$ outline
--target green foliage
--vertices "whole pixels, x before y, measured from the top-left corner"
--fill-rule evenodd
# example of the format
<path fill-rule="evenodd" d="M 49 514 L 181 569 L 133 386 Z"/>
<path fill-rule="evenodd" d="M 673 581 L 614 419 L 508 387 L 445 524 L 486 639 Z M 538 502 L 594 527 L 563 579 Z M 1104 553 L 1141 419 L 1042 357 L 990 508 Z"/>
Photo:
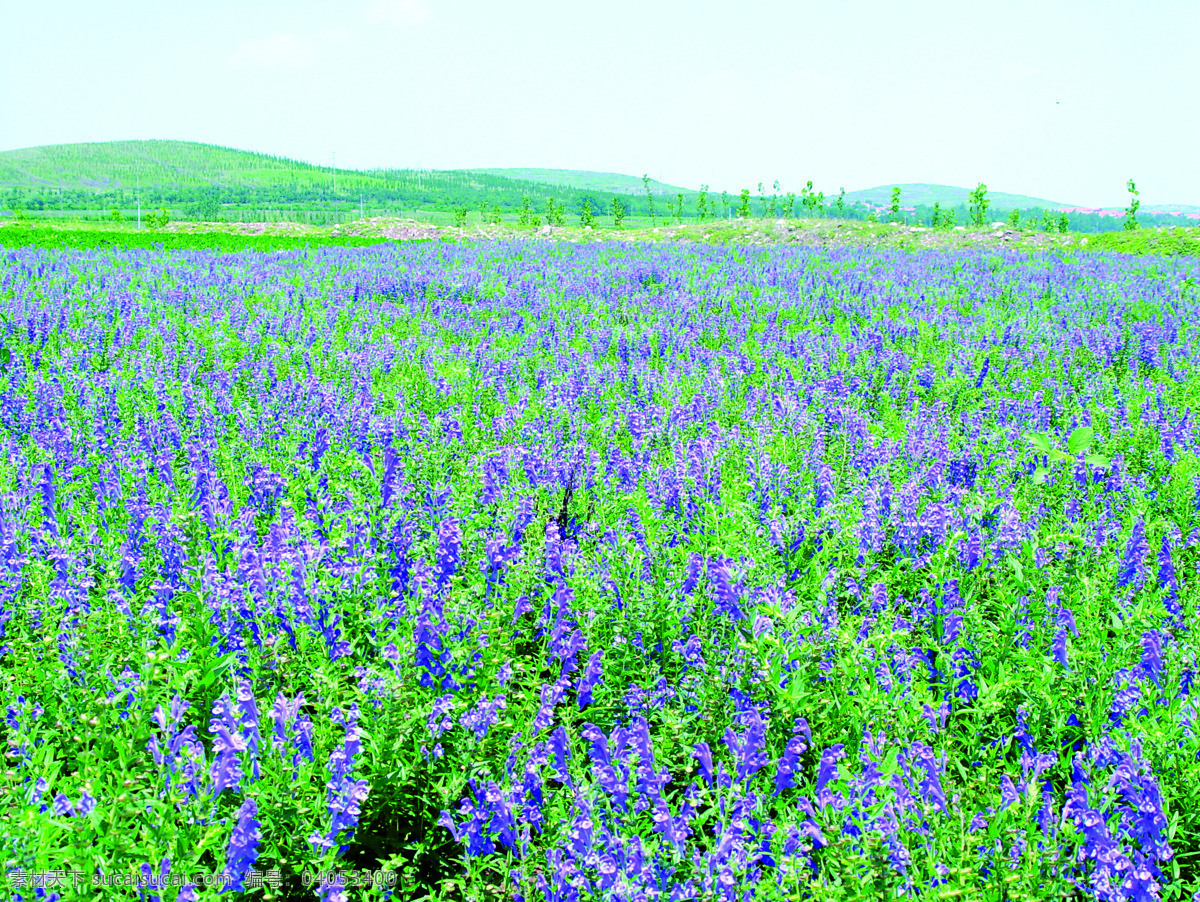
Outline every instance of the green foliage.
<path fill-rule="evenodd" d="M 839 218 L 844 217 L 845 213 L 845 190 L 843 186 L 840 190 L 836 203 L 836 207 Z"/>
<path fill-rule="evenodd" d="M 1136 230 L 1138 227 L 1136 216 L 1137 211 L 1140 206 L 1140 202 L 1137 197 L 1139 193 L 1136 188 L 1134 180 L 1130 179 L 1127 183 L 1127 189 L 1130 195 L 1130 201 L 1129 205 L 1126 209 L 1123 224 L 1125 230 L 1130 231 Z"/>
<path fill-rule="evenodd" d="M 620 199 L 614 196 L 611 203 L 610 211 L 613 221 L 613 227 L 618 230 L 623 227 L 623 223 L 626 213 L 626 206 Z"/>
<path fill-rule="evenodd" d="M 742 219 L 749 219 L 751 216 L 750 200 L 751 196 L 749 189 L 742 189 L 740 196 L 740 202 L 737 211 L 737 216 Z"/>
<path fill-rule="evenodd" d="M 1068 437 L 1066 451 L 1055 449 L 1051 437 L 1045 434 L 1033 432 L 1026 435 L 1026 441 L 1045 459 L 1054 463 L 1071 463 L 1081 458 L 1089 467 L 1106 468 L 1111 460 L 1102 454 L 1086 454 L 1095 439 L 1095 430 L 1091 427 L 1076 427 Z M 1039 466 L 1032 475 L 1032 482 L 1039 484 L 1044 483 L 1051 474 L 1051 470 L 1044 466 Z"/>
<path fill-rule="evenodd" d="M 518 210 L 518 227 L 526 229 L 533 228 L 535 219 L 533 211 L 532 203 L 529 197 L 526 196 L 522 198 L 521 204 Z"/>
<path fill-rule="evenodd" d="M 813 183 L 810 179 L 806 184 L 801 193 L 801 202 L 805 209 L 806 216 L 810 217 L 815 217 L 824 201 L 824 197 L 823 193 L 814 191 Z"/>
<path fill-rule="evenodd" d="M 459 206 L 454 208 L 454 226 L 457 228 L 463 228 L 467 225 L 468 209 L 464 206 Z"/>
<path fill-rule="evenodd" d="M 595 224 L 595 217 L 590 198 L 585 198 L 583 202 L 583 206 L 580 218 L 580 226 L 584 228 L 592 228 Z"/>
<path fill-rule="evenodd" d="M 697 196 L 697 218 L 702 222 L 708 220 L 711 215 L 708 196 L 709 186 L 705 183 L 701 188 Z"/>
<path fill-rule="evenodd" d="M 986 214 L 989 204 L 986 185 L 980 183 L 969 193 L 969 207 L 971 223 L 978 228 L 984 226 L 986 222 Z"/>
<path fill-rule="evenodd" d="M 1016 208 L 1010 211 L 1008 218 L 1008 225 L 1012 228 L 1017 229 L 1020 225 L 1020 212 Z"/>
<path fill-rule="evenodd" d="M 683 216 L 683 195 L 678 192 L 674 201 L 668 200 L 668 209 L 669 213 L 676 224 L 682 224 Z"/>
<path fill-rule="evenodd" d="M 655 223 L 656 216 L 653 199 L 653 194 L 651 189 L 649 175 L 644 173 L 642 177 L 642 181 L 647 200 L 647 205 L 648 215 L 652 225 Z"/>
<path fill-rule="evenodd" d="M 124 222 L 125 218 L 119 209 L 113 208 L 109 216 L 110 221 L 118 223 Z"/>
<path fill-rule="evenodd" d="M 1088 237 L 1086 246 L 1089 250 L 1136 255 L 1158 254 L 1175 256 L 1184 255 L 1200 257 L 1200 231 L 1180 229 L 1155 229 L 1141 228 L 1133 231 L 1119 230 Z"/>
<path fill-rule="evenodd" d="M 566 222 L 566 209 L 564 204 L 556 204 L 553 197 L 547 199 L 546 206 L 546 221 L 548 225 L 555 226 L 565 226 Z"/>
<path fill-rule="evenodd" d="M 942 210 L 935 201 L 932 217 L 932 228 L 939 230 L 945 230 L 952 229 L 956 224 L 957 218 L 957 214 L 955 210 L 951 209 Z"/>
<path fill-rule="evenodd" d="M 901 189 L 898 187 L 893 187 L 892 192 L 890 208 L 893 222 L 900 222 L 900 207 Z"/>
<path fill-rule="evenodd" d="M 1070 222 L 1067 213 L 1060 213 L 1057 224 L 1059 233 L 1068 233 Z"/>
<path fill-rule="evenodd" d="M 165 227 L 170 221 L 169 211 L 165 208 L 160 208 L 157 210 L 149 211 L 146 216 L 146 222 L 148 227 L 152 229 L 157 229 Z"/>
<path fill-rule="evenodd" d="M 252 235 L 220 232 L 205 232 L 93 231 L 46 228 L 0 230 L 0 247 L 10 248 L 23 247 L 87 250 L 100 248 L 154 250 L 205 250 L 226 253 L 241 253 L 246 251 L 269 252 L 284 250 L 300 250 L 322 247 L 364 247 L 392 243 L 383 239 L 352 236 L 329 236 Z"/>

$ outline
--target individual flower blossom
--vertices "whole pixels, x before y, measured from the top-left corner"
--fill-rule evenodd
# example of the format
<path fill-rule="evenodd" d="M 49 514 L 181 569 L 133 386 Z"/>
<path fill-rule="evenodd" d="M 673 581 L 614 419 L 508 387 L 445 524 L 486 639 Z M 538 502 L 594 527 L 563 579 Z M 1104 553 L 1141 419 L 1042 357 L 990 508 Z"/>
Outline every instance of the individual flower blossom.
<path fill-rule="evenodd" d="M 477 741 L 482 741 L 487 735 L 491 727 L 499 721 L 499 712 L 506 707 L 506 696 L 500 695 L 490 701 L 485 694 L 476 706 L 463 714 L 459 721 L 462 726 L 473 733 Z"/>
<path fill-rule="evenodd" d="M 59 793 L 54 796 L 52 808 L 54 814 L 59 817 L 68 816 L 73 817 L 76 813 L 75 809 L 67 796 L 62 793 Z"/>
<path fill-rule="evenodd" d="M 432 738 L 436 739 L 453 728 L 453 719 L 449 716 L 454 706 L 454 695 L 447 694 L 436 699 L 433 703 L 429 714 L 426 719 L 426 726 Z"/>
<path fill-rule="evenodd" d="M 1151 631 L 1143 634 L 1141 638 L 1142 655 L 1141 666 L 1148 679 L 1156 684 L 1160 683 L 1163 669 L 1162 648 L 1158 635 Z"/>
<path fill-rule="evenodd" d="M 1144 520 L 1140 517 L 1134 524 L 1133 529 L 1118 571 L 1116 584 L 1118 588 L 1132 587 L 1140 588 L 1146 580 L 1148 573 L 1146 560 L 1150 550 L 1145 534 Z"/>
<path fill-rule="evenodd" d="M 253 797 L 249 797 L 242 803 L 236 814 L 236 823 L 230 838 L 226 853 L 226 860 L 220 892 L 234 891 L 245 892 L 244 879 L 259 856 L 258 846 L 261 840 L 260 824 L 257 819 L 257 803 Z"/>
<path fill-rule="evenodd" d="M 361 732 L 357 722 L 359 710 L 353 705 L 348 714 L 342 712 L 340 708 L 334 708 L 331 713 L 331 720 L 345 728 L 343 744 L 332 751 L 328 762 L 329 780 L 327 784 L 327 808 L 330 818 L 329 828 L 324 835 L 316 831 L 308 837 L 310 844 L 316 848 L 331 849 L 344 838 L 349 841 L 356 829 L 361 811 L 361 803 L 367 799 L 370 788 L 369 783 L 364 779 L 355 780 L 353 774 L 357 754 L 361 746 Z M 339 847 L 339 854 L 344 853 L 348 847 L 345 843 Z"/>
<path fill-rule="evenodd" d="M 789 740 L 777 764 L 774 795 L 778 795 L 785 789 L 793 788 L 797 785 L 795 776 L 799 768 L 799 758 L 807 750 L 808 746 L 804 736 L 797 731 Z"/>
<path fill-rule="evenodd" d="M 577 691 L 577 702 L 580 711 L 593 702 L 592 693 L 595 687 L 603 681 L 602 650 L 597 650 L 589 658 L 583 674 L 579 679 Z"/>
<path fill-rule="evenodd" d="M 751 709 L 747 715 L 747 729 L 741 734 L 735 733 L 730 727 L 725 731 L 724 740 L 734 759 L 736 772 L 739 780 L 745 780 L 767 764 L 769 760 L 765 751 L 766 726 L 756 709 Z"/>
<path fill-rule="evenodd" d="M 837 808 L 841 797 L 832 793 L 828 788 L 828 784 L 840 779 L 838 762 L 845 758 L 844 744 L 837 744 L 827 749 L 822 753 L 819 765 L 815 789 L 815 794 L 821 807 L 825 808 L 832 804 Z"/>
<path fill-rule="evenodd" d="M 702 742 L 695 745 L 693 755 L 698 761 L 700 773 L 701 777 L 711 786 L 714 779 L 713 758 L 711 749 L 707 743 Z"/>

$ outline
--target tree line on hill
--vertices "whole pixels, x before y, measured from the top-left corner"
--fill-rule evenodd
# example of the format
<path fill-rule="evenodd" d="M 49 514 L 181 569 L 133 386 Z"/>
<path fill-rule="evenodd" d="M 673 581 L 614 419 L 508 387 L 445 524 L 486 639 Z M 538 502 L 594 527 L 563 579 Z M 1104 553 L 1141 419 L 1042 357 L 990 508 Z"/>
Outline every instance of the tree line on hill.
<path fill-rule="evenodd" d="M 971 225 L 978 217 L 967 203 L 945 209 L 921 205 L 905 209 L 848 202 L 843 194 L 831 199 L 813 190 L 810 182 L 800 194 L 766 193 L 760 184 L 757 195 L 745 189 L 736 195 L 702 189 L 665 196 L 651 193 L 611 195 L 563 186 L 521 181 L 470 171 L 386 170 L 359 174 L 309 167 L 303 170 L 273 170 L 279 178 L 265 183 L 152 185 L 137 189 L 122 176 L 118 188 L 11 187 L 3 192 L 0 207 L 17 218 L 83 213 L 86 218 L 112 213 L 125 217 L 139 204 L 146 213 L 190 220 L 244 219 L 247 214 L 314 222 L 313 215 L 335 214 L 341 219 L 373 215 L 453 214 L 457 222 L 496 222 L 514 220 L 526 226 L 579 224 L 618 225 L 636 218 L 640 223 L 665 224 L 724 219 L 832 218 L 899 222 L 934 228 Z M 1102 232 L 1121 230 L 1122 218 L 1101 214 L 1036 210 L 994 210 L 990 216 L 1015 226 L 1053 231 Z M 1162 213 L 1141 215 L 1142 224 L 1152 226 L 1196 225 L 1194 220 Z"/>

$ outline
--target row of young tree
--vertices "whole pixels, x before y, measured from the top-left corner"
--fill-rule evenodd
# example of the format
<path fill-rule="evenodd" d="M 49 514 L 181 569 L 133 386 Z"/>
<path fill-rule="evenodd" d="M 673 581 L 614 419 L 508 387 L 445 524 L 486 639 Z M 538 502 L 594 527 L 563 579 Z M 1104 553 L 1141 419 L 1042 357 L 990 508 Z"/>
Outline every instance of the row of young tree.
<path fill-rule="evenodd" d="M 947 230 L 959 226 L 981 228 L 988 224 L 991 205 L 985 184 L 980 183 L 968 194 L 968 202 L 944 208 L 937 201 L 932 205 L 901 206 L 902 189 L 893 188 L 890 206 L 882 207 L 864 203 L 846 203 L 844 188 L 831 202 L 808 181 L 798 198 L 793 193 L 779 194 L 777 181 L 775 194 L 765 195 L 760 184 L 757 197 L 744 188 L 735 199 L 724 192 L 715 197 L 705 184 L 694 196 L 691 207 L 685 207 L 684 193 L 666 198 L 666 215 L 658 214 L 646 175 L 645 205 L 638 211 L 628 199 L 614 196 L 606 207 L 590 197 L 583 198 L 576 213 L 580 227 L 595 227 L 604 211 L 614 228 L 621 229 L 629 216 L 640 215 L 654 226 L 657 222 L 680 224 L 685 220 L 780 218 L 831 218 L 900 223 Z M 1105 213 L 1050 210 L 1039 208 L 1009 208 L 998 211 L 1004 225 L 1015 229 L 1047 231 L 1096 233 L 1139 228 L 1137 192 L 1133 181 L 1129 180 L 1130 204 L 1121 218 Z M 530 197 L 524 196 L 517 213 L 517 225 L 526 228 L 567 225 L 567 208 L 550 197 L 546 200 L 543 218 Z M 1195 224 L 1186 217 L 1167 214 L 1151 214 L 1143 218 L 1151 225 L 1157 227 Z M 479 220 L 486 223 L 500 223 L 503 219 L 501 209 L 482 206 Z M 471 211 L 465 205 L 454 209 L 456 225 L 466 225 Z"/>
<path fill-rule="evenodd" d="M 334 177 L 271 184 L 191 187 L 151 186 L 141 190 L 125 187 L 109 190 L 9 188 L 1 205 L 18 218 L 32 214 L 65 215 L 75 210 L 98 216 L 112 210 L 170 210 L 173 217 L 194 220 L 240 219 L 252 211 L 270 211 L 276 218 L 314 221 L 313 216 L 402 215 L 420 212 L 450 213 L 457 224 L 515 221 L 523 227 L 578 225 L 622 227 L 630 218 L 653 225 L 726 219 L 830 218 L 900 222 L 934 228 L 986 225 L 990 206 L 985 184 L 977 185 L 965 203 L 944 208 L 939 204 L 903 207 L 901 189 L 894 188 L 889 206 L 847 202 L 844 189 L 830 199 L 809 180 L 799 193 L 781 192 L 778 180 L 769 193 L 760 182 L 756 194 L 745 188 L 735 196 L 703 186 L 697 191 L 657 194 L 644 174 L 642 194 L 606 196 L 593 191 L 514 180 L 484 173 L 404 170 L 391 170 L 336 183 Z M 1101 232 L 1137 227 L 1137 189 L 1130 180 L 1130 204 L 1124 219 L 1104 214 L 1027 209 L 994 211 L 1010 226 L 1055 231 Z M 1142 221 L 1153 226 L 1191 225 L 1193 220 L 1167 214 L 1143 214 Z M 324 174 L 313 168 L 302 175 Z"/>

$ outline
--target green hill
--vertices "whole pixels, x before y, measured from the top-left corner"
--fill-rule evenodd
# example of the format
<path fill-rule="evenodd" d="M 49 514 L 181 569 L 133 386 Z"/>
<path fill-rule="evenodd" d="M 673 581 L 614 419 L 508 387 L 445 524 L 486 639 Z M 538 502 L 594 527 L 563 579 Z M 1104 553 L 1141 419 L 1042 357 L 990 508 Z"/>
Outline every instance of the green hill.
<path fill-rule="evenodd" d="M 904 183 L 906 184 L 882 186 L 846 193 L 846 202 L 869 204 L 876 207 L 890 207 L 893 188 L 898 186 L 901 190 L 900 204 L 905 207 L 922 206 L 932 207 L 935 202 L 943 208 L 953 208 L 968 204 L 970 189 L 949 186 L 918 183 Z M 1031 209 L 1057 210 L 1075 206 L 1056 201 L 989 190 L 987 196 L 991 209 Z"/>
<path fill-rule="evenodd" d="M 628 225 L 649 225 L 650 210 L 640 177 L 605 172 L 525 168 L 454 170 L 379 169 L 367 171 L 336 169 L 282 157 L 193 142 L 147 140 L 53 145 L 0 152 L 0 215 L 33 218 L 126 218 L 165 208 L 173 219 L 244 221 L 288 221 L 321 225 L 374 216 L 420 217 L 440 222 L 518 220 L 526 223 L 579 222 L 586 207 L 603 223 L 611 223 L 612 203 L 620 198 Z M 709 219 L 735 216 L 741 204 L 736 192 L 709 192 L 702 205 L 699 192 L 651 180 L 656 224 L 697 218 L 702 210 Z M 1071 230 L 1094 232 L 1121 228 L 1118 218 L 1045 199 L 989 191 L 989 218 L 1018 209 L 1031 227 L 1044 227 L 1043 211 L 1066 211 Z M 909 210 L 908 221 L 929 223 L 935 202 L 958 223 L 967 222 L 968 189 L 942 185 L 901 184 L 901 206 Z M 753 185 L 749 214 L 755 218 L 834 215 L 835 197 L 826 195 L 824 207 L 804 208 L 801 198 L 788 195 L 759 196 Z M 891 205 L 891 185 L 848 193 L 838 216 L 862 220 Z M 1195 207 L 1160 205 L 1141 209 L 1145 225 L 1189 225 L 1195 220 L 1166 214 L 1170 211 L 1194 215 Z"/>
<path fill-rule="evenodd" d="M 592 191 L 610 195 L 615 194 L 644 195 L 645 187 L 641 178 L 617 173 L 559 169 L 513 168 L 477 169 L 468 171 L 522 181 L 569 187 L 585 191 Z M 696 190 L 670 185 L 650 178 L 649 183 L 653 195 L 674 197 L 677 193 L 683 193 L 686 199 L 697 194 Z"/>
<path fill-rule="evenodd" d="M 565 215 L 578 219 L 586 200 L 598 216 L 608 210 L 614 191 L 522 180 L 481 171 L 437 171 L 392 169 L 365 171 L 336 169 L 285 158 L 193 142 L 150 140 L 55 145 L 0 152 L 0 208 L 50 216 L 80 211 L 130 210 L 140 200 L 142 208 L 169 207 L 176 217 L 215 219 L 219 216 L 240 219 L 264 216 L 315 222 L 353 215 L 409 215 L 426 210 L 447 213 L 463 207 L 479 218 L 484 214 L 514 216 L 527 198 L 535 216 L 544 216 L 550 199 L 565 208 Z M 631 216 L 639 213 L 636 196 L 627 201 Z"/>
<path fill-rule="evenodd" d="M 45 188 L 94 191 L 225 186 L 259 186 L 271 184 L 330 182 L 333 170 L 285 158 L 190 142 L 149 140 L 52 145 L 0 152 L 0 188 Z"/>

